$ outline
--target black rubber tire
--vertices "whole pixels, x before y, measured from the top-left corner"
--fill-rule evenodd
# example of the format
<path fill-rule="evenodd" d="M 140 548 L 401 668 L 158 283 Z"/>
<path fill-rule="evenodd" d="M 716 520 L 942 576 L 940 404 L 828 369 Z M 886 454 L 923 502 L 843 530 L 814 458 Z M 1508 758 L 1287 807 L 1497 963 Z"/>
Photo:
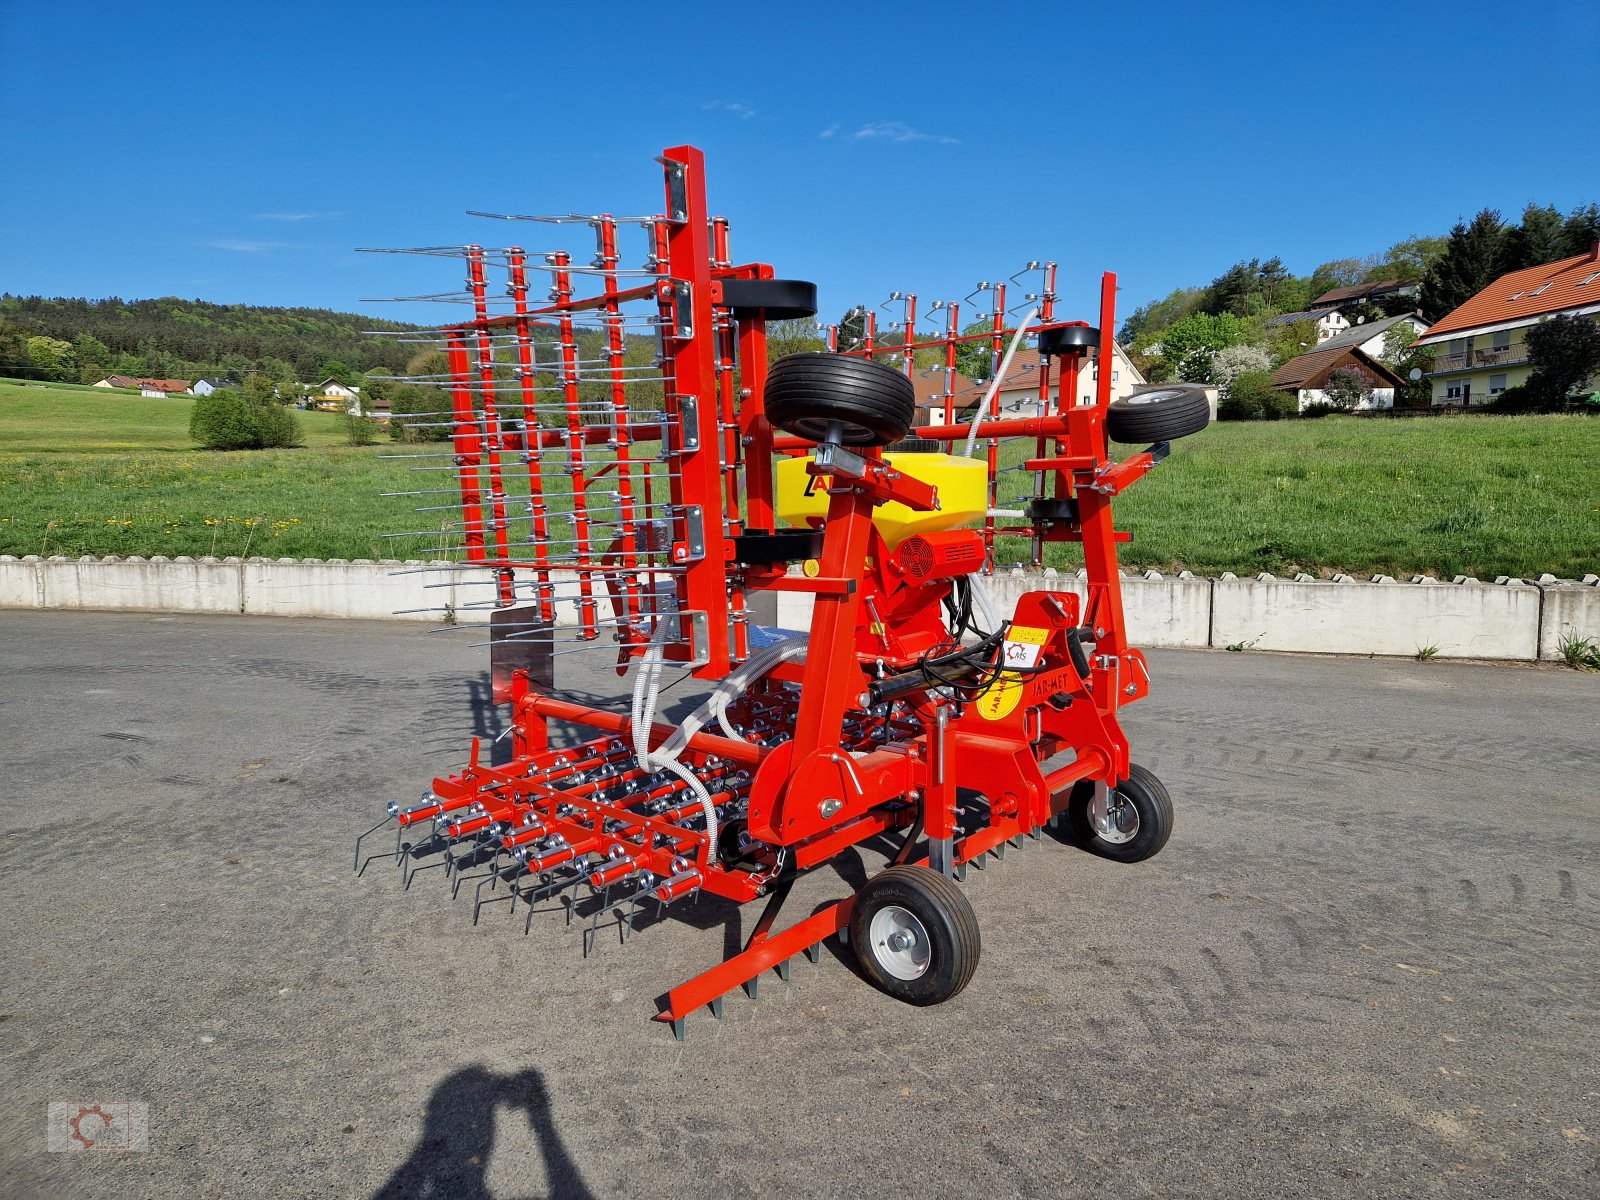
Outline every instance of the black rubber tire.
<path fill-rule="evenodd" d="M 949 1000 L 965 988 L 977 967 L 982 949 L 977 919 L 966 896 L 953 880 L 925 866 L 894 866 L 873 877 L 856 896 L 850 918 L 850 942 L 863 973 L 874 986 L 892 997 L 917 1006 L 930 1006 Z M 927 934 L 931 955 L 925 971 L 914 979 L 901 979 L 884 968 L 870 939 L 872 917 L 888 905 L 898 905 L 915 915 Z"/>
<path fill-rule="evenodd" d="M 911 382 L 897 369 L 870 359 L 827 353 L 800 353 L 779 358 L 769 369 L 764 394 L 766 414 L 773 425 L 793 435 L 820 442 L 824 440 L 831 425 L 839 424 L 841 443 L 852 446 L 885 446 L 902 439 L 911 427 L 915 416 L 915 391 Z"/>
<path fill-rule="evenodd" d="M 1129 806 L 1138 822 L 1133 836 L 1125 842 L 1108 841 L 1094 829 L 1090 815 L 1093 790 L 1092 783 L 1081 783 L 1075 787 L 1070 805 L 1065 814 L 1069 836 L 1073 843 L 1099 856 L 1122 863 L 1137 863 L 1153 857 L 1167 844 L 1174 827 L 1174 809 L 1168 790 L 1150 771 L 1138 764 L 1131 764 L 1129 778 L 1117 786 L 1112 797 L 1113 807 L 1120 802 Z"/>
<path fill-rule="evenodd" d="M 722 303 L 739 319 L 779 320 L 814 317 L 817 311 L 817 288 L 815 283 L 796 280 L 750 280 L 729 279 L 721 281 Z"/>
<path fill-rule="evenodd" d="M 1070 325 L 1042 330 L 1038 336 L 1038 349 L 1040 354 L 1047 357 L 1074 352 L 1085 355 L 1097 353 L 1100 345 L 1100 329 L 1081 325 Z"/>
<path fill-rule="evenodd" d="M 1210 404 L 1204 389 L 1189 385 L 1173 385 L 1148 389 L 1124 398 L 1111 401 L 1107 411 L 1105 424 L 1107 433 L 1112 440 L 1126 444 L 1153 443 L 1168 441 L 1198 432 L 1206 428 L 1210 419 Z"/>

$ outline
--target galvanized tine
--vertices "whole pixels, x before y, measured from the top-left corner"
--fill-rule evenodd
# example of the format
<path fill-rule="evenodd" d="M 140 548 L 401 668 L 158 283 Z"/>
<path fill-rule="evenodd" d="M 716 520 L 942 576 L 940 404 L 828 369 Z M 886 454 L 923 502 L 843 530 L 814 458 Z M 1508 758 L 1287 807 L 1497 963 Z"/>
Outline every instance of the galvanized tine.
<path fill-rule="evenodd" d="M 396 820 L 392 806 L 390 814 L 381 822 L 359 835 L 355 844 L 355 859 L 353 867 L 359 877 L 364 874 L 365 866 L 374 858 L 385 858 L 398 856 L 400 852 L 400 839 L 403 828 Z M 365 863 L 361 860 L 360 851 L 362 840 L 388 826 L 392 822 L 396 824 L 396 850 L 390 853 L 370 855 Z"/>
<path fill-rule="evenodd" d="M 452 899 L 457 898 L 462 883 L 469 878 L 475 879 L 480 877 L 466 875 L 465 871 L 482 864 L 485 850 L 492 850 L 490 877 L 498 872 L 498 860 L 502 850 L 496 825 L 492 823 L 488 828 L 474 835 L 470 852 L 461 856 L 455 869 L 452 890 Z"/>
<path fill-rule="evenodd" d="M 438 861 L 416 865 L 421 852 L 431 847 L 448 852 L 448 844 L 436 828 L 430 838 L 421 843 L 413 845 L 405 861 L 410 864 L 409 868 L 403 868 L 403 890 L 409 890 L 412 882 L 421 871 L 447 865 L 442 856 Z"/>
<path fill-rule="evenodd" d="M 496 852 L 494 870 L 485 878 L 478 883 L 475 893 L 472 924 L 477 926 L 481 908 L 484 904 L 506 900 L 512 901 L 510 911 L 514 913 L 517 892 L 509 888 L 507 895 L 484 899 L 482 893 L 485 886 L 489 887 L 491 891 L 497 890 L 498 884 L 502 879 L 510 883 L 516 878 L 517 873 L 523 865 L 513 858 L 509 867 L 503 867 L 500 863 L 500 852 Z"/>

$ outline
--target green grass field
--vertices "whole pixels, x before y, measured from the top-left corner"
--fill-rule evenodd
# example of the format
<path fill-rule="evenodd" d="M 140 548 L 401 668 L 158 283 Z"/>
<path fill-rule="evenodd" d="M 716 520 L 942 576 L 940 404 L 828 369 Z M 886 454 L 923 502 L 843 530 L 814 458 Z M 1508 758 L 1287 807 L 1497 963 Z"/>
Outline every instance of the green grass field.
<path fill-rule="evenodd" d="M 1186 567 L 1198 573 L 1383 573 L 1403 578 L 1416 573 L 1571 577 L 1600 571 L 1600 421 L 1584 415 L 1372 420 L 1345 416 L 1308 421 L 1220 424 L 1174 444 L 1171 457 L 1117 500 L 1118 525 L 1135 535 L 1121 555 L 1125 565 L 1166 569 Z M 1022 474 L 1004 476 L 1003 497 L 1023 490 Z M 1057 565 L 1077 565 L 1076 546 L 1063 546 Z"/>
<path fill-rule="evenodd" d="M 1174 445 L 1172 457 L 1118 500 L 1119 525 L 1135 534 L 1121 558 L 1128 567 L 1195 571 L 1353 573 L 1579 576 L 1600 570 L 1600 420 L 1572 416 L 1374 420 L 1349 419 L 1217 426 Z M 385 539 L 382 534 L 437 526 L 450 514 L 412 515 L 406 501 L 380 498 L 380 493 L 444 486 L 447 473 L 415 474 L 411 462 L 380 457 L 423 447 L 348 447 L 337 415 L 299 412 L 309 446 L 294 450 L 212 453 L 195 450 L 187 437 L 189 402 L 0 383 L 0 553 L 418 558 L 433 539 Z M 1024 474 L 1005 473 L 1001 499 L 1013 507 L 1028 487 Z M 1026 543 L 1001 543 L 1001 562 L 1022 558 Z M 1053 565 L 1075 565 L 1074 546 L 1056 546 Z M 1029 446 L 1007 447 L 1009 462 L 1026 456 Z"/>
<path fill-rule="evenodd" d="M 51 385 L 0 380 L 0 454 L 31 452 L 66 453 L 108 453 L 143 450 L 176 452 L 195 448 L 187 435 L 193 397 L 146 398 L 134 393 L 76 385 Z M 346 435 L 338 413 L 296 412 L 308 448 L 346 444 Z"/>

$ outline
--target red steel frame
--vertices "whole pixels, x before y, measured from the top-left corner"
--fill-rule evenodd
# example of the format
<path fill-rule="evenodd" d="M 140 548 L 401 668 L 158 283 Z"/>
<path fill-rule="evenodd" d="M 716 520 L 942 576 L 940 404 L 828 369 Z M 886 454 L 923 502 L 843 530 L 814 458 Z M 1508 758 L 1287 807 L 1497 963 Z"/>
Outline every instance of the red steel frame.
<path fill-rule="evenodd" d="M 472 321 L 441 331 L 449 359 L 463 560 L 492 570 L 496 608 L 532 598 L 528 611 L 547 621 L 556 613 L 560 573 L 576 575 L 577 637 L 596 639 L 608 599 L 623 661 L 642 655 L 657 622 L 668 629 L 664 653 L 706 679 L 720 679 L 747 656 L 747 593 L 805 591 L 815 597 L 805 661 L 780 664 L 732 707 L 742 737 L 695 732 L 681 757 L 729 822 L 742 822 L 748 844 L 734 857 L 714 842 L 694 794 L 639 762 L 629 740 L 629 715 L 561 699 L 517 672 L 509 692 L 513 717 L 510 762 L 493 767 L 480 761 L 435 782 L 423 805 L 395 814 L 402 829 L 421 825 L 450 846 L 492 856 L 495 878 L 509 870 L 531 906 L 542 890 L 584 881 L 601 896 L 667 904 L 701 890 L 739 902 L 774 897 L 748 948 L 672 991 L 659 1018 L 680 1025 L 687 1013 L 819 944 L 848 921 L 850 898 L 775 934 L 771 925 L 794 874 L 879 835 L 906 829 L 905 858 L 920 828 L 935 866 L 950 871 L 1042 826 L 1065 808 L 1076 785 L 1126 779 L 1130 753 L 1117 710 L 1148 693 L 1146 660 L 1126 640 L 1111 500 L 1159 461 L 1150 450 L 1114 463 L 1104 434 L 1111 371 L 1099 370 L 1093 404 L 1077 403 L 1082 351 L 1040 361 L 1040 417 L 1000 420 L 997 402 L 974 418 L 988 461 L 992 508 L 1001 438 L 1033 439 L 1037 496 L 1076 502 L 1076 516 L 934 535 L 954 563 L 932 573 L 879 535 L 872 510 L 891 500 L 923 512 L 938 507 L 936 489 L 893 467 L 879 451 L 816 456 L 807 468 L 829 493 L 820 554 L 808 574 L 736 559 L 737 537 L 774 526 L 773 457 L 812 453 L 814 444 L 775 434 L 764 413 L 765 320 L 723 304 L 723 281 L 773 279 L 767 264 L 732 265 L 725 220 L 708 221 L 701 152 L 685 145 L 663 151 L 667 211 L 645 224 L 656 269 L 644 285 L 623 286 L 615 218 L 596 217 L 598 294 L 579 296 L 577 270 L 565 252 L 547 256 L 552 303 L 529 307 L 528 256 L 520 247 L 503 253 L 513 312 L 490 314 L 486 251 L 466 248 Z M 1035 668 L 965 702 L 926 684 L 871 704 L 869 687 L 916 665 L 946 634 L 938 610 L 957 576 L 988 566 L 997 538 L 1027 537 L 1036 564 L 1046 541 L 1082 542 L 1088 593 L 1028 592 L 1011 615 L 1011 632 L 1039 647 Z M 839 350 L 869 357 L 939 353 L 952 381 L 959 344 L 983 342 L 997 361 L 1010 336 L 1001 283 L 985 330 L 963 335 L 952 303 L 941 335 L 918 340 L 916 298 L 908 296 L 900 339 L 882 338 L 869 311 L 861 344 Z M 628 404 L 623 311 L 653 305 L 661 330 L 661 414 L 643 420 Z M 605 422 L 584 395 L 578 322 L 604 326 Z M 670 544 L 640 533 L 661 482 L 634 451 L 654 441 L 666 462 Z M 572 504 L 570 554 L 555 539 L 546 453 L 564 454 Z M 544 420 L 534 332 L 555 326 L 557 419 Z M 1116 281 L 1102 277 L 1098 353 L 1111 362 Z M 937 442 L 966 441 L 973 426 L 957 421 L 947 381 L 945 422 L 913 431 Z M 594 736 L 574 747 L 552 747 L 549 721 L 589 728 Z M 957 798 L 967 789 L 988 798 L 980 823 L 962 823 Z M 1054 328 L 1054 263 L 1046 265 L 1040 328 Z M 589 505 L 597 480 L 615 484 L 610 508 Z M 614 512 L 618 534 L 608 547 L 596 527 Z M 655 724 L 648 741 L 658 748 L 675 730 Z M 670 581 L 675 606 L 659 607 L 661 581 Z M 505 342 L 516 369 L 504 383 Z M 1046 767 L 1065 750 L 1074 752 L 1066 766 Z"/>

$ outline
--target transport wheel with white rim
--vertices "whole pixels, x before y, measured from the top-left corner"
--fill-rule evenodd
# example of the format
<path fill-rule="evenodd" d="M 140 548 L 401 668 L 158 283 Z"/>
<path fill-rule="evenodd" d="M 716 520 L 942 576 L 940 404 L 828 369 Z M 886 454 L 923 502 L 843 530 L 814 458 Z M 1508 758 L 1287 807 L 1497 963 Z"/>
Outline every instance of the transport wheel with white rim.
<path fill-rule="evenodd" d="M 764 393 L 765 414 L 778 429 L 815 442 L 834 442 L 847 446 L 886 446 L 902 439 L 910 429 L 915 416 L 916 395 L 912 382 L 901 372 L 877 360 L 837 354 L 801 353 L 781 357 L 769 367 Z"/>
<path fill-rule="evenodd" d="M 1110 402 L 1105 417 L 1106 433 L 1112 440 L 1125 444 L 1158 443 L 1190 435 L 1206 428 L 1210 419 L 1210 402 L 1203 388 L 1187 385 L 1175 385 L 1148 389 Z"/>
<path fill-rule="evenodd" d="M 914 1005 L 931 1006 L 954 997 L 968 984 L 978 964 L 981 948 L 977 919 L 964 892 L 947 876 L 923 866 L 895 866 L 870 879 L 855 898 L 850 921 L 850 939 L 863 974 L 884 993 Z"/>
<path fill-rule="evenodd" d="M 1164 847 L 1171 835 L 1174 824 L 1173 804 L 1165 786 L 1146 768 L 1133 763 L 1129 776 L 1110 792 L 1104 821 L 1097 821 L 1093 812 L 1094 785 L 1085 782 L 1076 786 L 1066 816 L 1069 832 L 1074 843 L 1104 858 L 1125 863 L 1136 863 L 1154 856 Z"/>

